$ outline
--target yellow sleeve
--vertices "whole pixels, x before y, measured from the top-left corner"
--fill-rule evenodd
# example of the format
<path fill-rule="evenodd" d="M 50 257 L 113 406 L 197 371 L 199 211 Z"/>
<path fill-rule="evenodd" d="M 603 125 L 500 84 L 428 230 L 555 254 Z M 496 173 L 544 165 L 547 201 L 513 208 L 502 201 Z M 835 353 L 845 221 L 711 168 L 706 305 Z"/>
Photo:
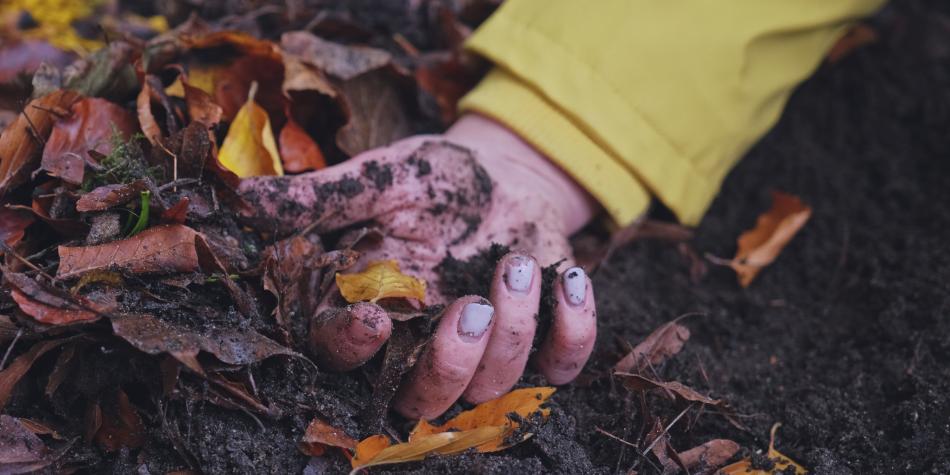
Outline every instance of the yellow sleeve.
<path fill-rule="evenodd" d="M 886 0 L 509 0 L 468 40 L 467 47 L 494 62 L 497 66 L 460 104 L 462 111 L 476 111 L 501 121 L 560 165 L 601 202 L 618 224 L 628 224 L 646 209 L 651 194 L 656 196 L 686 224 L 697 225 L 731 167 L 778 119 L 791 91 L 815 70 L 830 47 L 853 21 L 878 9 Z"/>

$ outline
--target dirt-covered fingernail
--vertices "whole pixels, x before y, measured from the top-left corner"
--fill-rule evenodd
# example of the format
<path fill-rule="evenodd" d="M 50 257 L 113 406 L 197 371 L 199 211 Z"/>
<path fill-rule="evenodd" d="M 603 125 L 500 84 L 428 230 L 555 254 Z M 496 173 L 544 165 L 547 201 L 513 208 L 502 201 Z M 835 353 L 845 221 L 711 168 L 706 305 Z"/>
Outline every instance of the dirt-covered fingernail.
<path fill-rule="evenodd" d="M 494 310 L 491 305 L 480 303 L 468 303 L 462 310 L 458 325 L 458 330 L 459 334 L 466 337 L 477 338 L 481 337 L 487 330 L 493 318 Z"/>
<path fill-rule="evenodd" d="M 507 287 L 510 291 L 522 293 L 527 293 L 530 289 L 535 269 L 534 261 L 528 257 L 520 255 L 514 255 L 508 259 L 505 279 Z"/>
<path fill-rule="evenodd" d="M 584 303 L 587 291 L 587 280 L 586 275 L 583 269 L 579 267 L 573 267 L 564 272 L 562 280 L 564 293 L 567 301 L 572 305 L 579 306 Z"/>

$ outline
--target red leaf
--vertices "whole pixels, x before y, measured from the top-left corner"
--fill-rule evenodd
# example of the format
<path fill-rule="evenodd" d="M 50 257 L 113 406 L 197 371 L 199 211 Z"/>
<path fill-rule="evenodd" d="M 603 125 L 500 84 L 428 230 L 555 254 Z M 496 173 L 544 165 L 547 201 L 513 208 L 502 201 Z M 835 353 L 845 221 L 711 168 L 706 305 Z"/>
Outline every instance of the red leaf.
<path fill-rule="evenodd" d="M 12 248 L 23 239 L 27 227 L 34 222 L 34 218 L 30 215 L 22 211 L 8 208 L 4 206 L 0 206 L 0 240 Z M 1 255 L 3 250 L 0 250 Z"/>
<path fill-rule="evenodd" d="M 119 184 L 105 185 L 97 188 L 81 196 L 77 201 L 75 206 L 77 211 L 81 212 L 98 211 L 102 211 L 117 206 L 122 205 L 134 199 L 139 198 L 141 192 L 147 188 L 143 180 L 138 180 L 128 184 Z"/>
<path fill-rule="evenodd" d="M 41 141 L 49 137 L 56 117 L 49 111 L 66 111 L 75 101 L 79 100 L 80 95 L 72 91 L 61 90 L 31 101 L 13 123 L 8 126 L 0 135 L 0 199 L 15 187 L 28 181 L 29 175 L 39 164 L 39 152 Z M 39 137 L 34 137 L 35 132 Z"/>
<path fill-rule="evenodd" d="M 331 425 L 319 418 L 314 418 L 306 429 L 306 432 L 300 442 L 299 447 L 304 454 L 312 456 L 320 456 L 325 452 L 326 446 L 340 447 L 352 450 L 356 448 L 358 441 L 346 434 L 343 430 Z"/>
<path fill-rule="evenodd" d="M 288 120 L 280 132 L 279 141 L 280 154 L 282 158 L 285 172 L 297 173 L 325 168 L 327 164 L 323 155 L 316 143 L 305 130 L 298 125 L 288 113 Z"/>
<path fill-rule="evenodd" d="M 678 353 L 690 336 L 689 329 L 673 321 L 665 324 L 657 329 L 641 342 L 628 354 L 615 365 L 614 371 L 624 373 L 631 372 L 640 373 L 649 367 L 658 365 L 670 357 Z"/>
<path fill-rule="evenodd" d="M 141 419 L 137 412 L 131 404 L 125 392 L 118 388 L 115 398 L 115 404 L 105 408 L 102 415 L 101 425 L 95 436 L 95 440 L 107 451 L 114 451 L 124 448 L 139 448 L 145 443 L 145 430 Z"/>
<path fill-rule="evenodd" d="M 118 269 L 135 274 L 190 272 L 200 269 L 194 241 L 198 233 L 191 228 L 181 225 L 160 225 L 146 230 L 128 239 L 92 246 L 75 247 L 59 246 L 60 265 L 57 274 L 58 278 L 70 278 L 93 270 Z"/>
<path fill-rule="evenodd" d="M 68 116 L 55 121 L 52 131 L 43 150 L 42 161 L 42 168 L 54 176 L 59 177 L 68 183 L 79 185 L 83 180 L 85 163 L 89 151 L 93 150 L 103 155 L 107 155 L 113 151 L 113 136 L 116 132 L 126 141 L 138 130 L 134 117 L 123 108 L 109 101 L 98 98 L 83 98 L 72 105 Z"/>
<path fill-rule="evenodd" d="M 72 340 L 70 337 L 65 339 L 51 340 L 41 341 L 33 345 L 27 352 L 20 355 L 6 368 L 0 372 L 0 410 L 5 406 L 12 394 L 13 388 L 32 366 L 34 362 L 46 353 L 54 349 L 59 346 Z"/>

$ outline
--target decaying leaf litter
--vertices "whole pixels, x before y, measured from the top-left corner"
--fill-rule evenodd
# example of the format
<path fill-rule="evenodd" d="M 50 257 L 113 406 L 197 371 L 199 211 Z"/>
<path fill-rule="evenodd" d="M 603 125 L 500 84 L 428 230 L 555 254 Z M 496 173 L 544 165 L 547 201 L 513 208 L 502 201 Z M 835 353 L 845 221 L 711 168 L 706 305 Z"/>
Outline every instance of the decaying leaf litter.
<path fill-rule="evenodd" d="M 300 471 L 316 443 L 349 449 L 354 437 L 409 433 L 399 420 L 368 421 L 358 416 L 362 407 L 379 401 L 372 383 L 386 368 L 345 375 L 319 372 L 302 354 L 302 320 L 337 272 L 356 261 L 347 249 L 328 250 L 316 236 L 275 237 L 266 230 L 248 230 L 232 218 L 238 203 L 232 189 L 241 175 L 313 170 L 416 131 L 434 130 L 452 118 L 453 102 L 479 77 L 471 59 L 455 50 L 464 34 L 490 11 L 493 2 L 467 2 L 459 10 L 436 4 L 413 12 L 415 19 L 387 34 L 360 23 L 372 15 L 357 7 L 328 7 L 317 15 L 277 10 L 191 17 L 170 11 L 172 30 L 124 11 L 110 17 L 115 30 L 106 49 L 81 48 L 70 38 L 44 38 L 65 48 L 67 60 L 50 56 L 52 66 L 20 66 L 9 85 L 22 96 L 13 124 L 0 138 L 3 174 L 4 252 L 4 336 L 11 348 L 2 385 L 11 431 L 36 450 L 25 456 L 16 445 L 7 450 L 18 463 L 69 468 L 146 467 L 151 471 Z M 740 447 L 732 441 L 708 437 L 689 449 L 676 439 L 692 440 L 684 430 L 712 417 L 736 427 L 743 426 L 723 401 L 658 374 L 689 338 L 689 318 L 660 327 L 624 357 L 613 357 L 614 370 L 586 375 L 581 387 L 614 392 L 643 418 L 640 434 L 597 432 L 598 444 L 637 445 L 637 471 L 686 469 L 695 474 L 726 462 Z M 538 425 L 535 440 L 499 456 L 461 455 L 461 465 L 488 457 L 502 464 L 514 457 L 542 457 L 544 469 L 571 472 L 591 466 L 586 456 L 565 427 L 569 414 L 555 407 L 550 423 Z M 342 454 L 331 452 L 309 462 L 312 468 L 341 467 Z M 261 18 L 280 20 L 281 28 L 263 27 Z M 323 427 L 322 438 L 308 440 L 313 426 Z M 245 434 L 218 439 L 215 430 Z M 265 434 L 267 448 L 249 442 Z M 288 253 L 305 260 L 289 264 Z"/>

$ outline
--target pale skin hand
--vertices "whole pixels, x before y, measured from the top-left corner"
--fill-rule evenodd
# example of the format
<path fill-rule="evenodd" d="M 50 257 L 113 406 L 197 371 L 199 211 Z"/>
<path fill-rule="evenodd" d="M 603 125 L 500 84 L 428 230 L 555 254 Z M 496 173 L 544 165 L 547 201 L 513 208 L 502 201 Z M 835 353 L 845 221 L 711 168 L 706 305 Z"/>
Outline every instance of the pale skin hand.
<path fill-rule="evenodd" d="M 460 398 L 476 404 L 505 394 L 518 381 L 529 359 L 541 294 L 541 267 L 563 261 L 553 293 L 556 302 L 552 326 L 532 361 L 551 384 L 566 384 L 576 377 L 591 354 L 596 334 L 596 316 L 592 284 L 582 269 L 572 266 L 568 236 L 589 221 L 598 209 L 593 199 L 559 168 L 498 123 L 479 116 L 466 115 L 442 136 L 413 137 L 381 149 L 368 151 L 338 166 L 294 177 L 260 177 L 243 181 L 241 190 L 247 200 L 259 206 L 254 219 L 288 233 L 315 224 L 318 231 L 327 232 L 365 221 L 376 223 L 387 235 L 380 245 L 364 250 L 358 270 L 371 260 L 397 259 L 404 272 L 426 279 L 430 284 L 426 304 L 446 303 L 435 337 L 398 392 L 393 407 L 407 418 L 435 418 Z M 388 338 L 393 325 L 385 311 L 373 304 L 361 303 L 340 308 L 330 305 L 331 297 L 319 308 L 311 326 L 310 345 L 322 366 L 344 371 L 360 366 L 375 354 Z M 469 295 L 450 302 L 439 291 L 439 277 L 434 269 L 448 253 L 463 260 L 496 242 L 509 245 L 513 252 L 501 259 L 492 278 L 489 299 Z"/>

